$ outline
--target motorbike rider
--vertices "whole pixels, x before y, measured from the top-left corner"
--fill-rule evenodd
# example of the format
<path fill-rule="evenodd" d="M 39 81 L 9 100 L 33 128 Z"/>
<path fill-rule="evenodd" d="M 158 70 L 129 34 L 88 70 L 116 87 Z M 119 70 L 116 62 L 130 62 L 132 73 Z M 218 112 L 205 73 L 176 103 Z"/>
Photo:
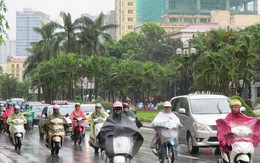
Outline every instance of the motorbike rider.
<path fill-rule="evenodd" d="M 131 118 L 129 119 L 135 122 L 138 128 L 142 127 L 143 125 L 135 114 L 135 113 L 130 110 L 130 107 L 128 103 L 124 103 L 123 106 L 123 110 L 122 115 L 123 113 L 126 117 Z"/>
<path fill-rule="evenodd" d="M 111 159 L 114 155 L 112 154 L 116 151 L 113 150 L 113 143 L 112 146 L 109 142 L 105 142 L 108 137 L 117 137 L 120 135 L 129 136 L 133 136 L 135 141 L 133 148 L 133 150 L 131 156 L 134 156 L 141 146 L 143 142 L 143 138 L 134 122 L 132 121 L 122 113 L 123 107 L 122 103 L 118 101 L 117 101 L 113 103 L 113 113 L 108 117 L 100 130 L 99 134 L 97 135 L 97 139 L 99 143 L 105 151 L 106 155 Z"/>
<path fill-rule="evenodd" d="M 8 102 L 6 108 L 6 109 L 2 116 L 3 121 L 6 121 L 7 119 L 14 111 L 13 105 L 10 103 L 12 102 Z M 7 124 L 6 128 L 9 135 L 10 134 L 9 131 L 9 125 L 7 122 L 6 126 Z"/>
<path fill-rule="evenodd" d="M 105 114 L 102 110 L 101 112 L 102 106 L 100 103 L 97 103 L 95 106 L 95 111 L 90 115 L 88 120 L 91 125 L 91 131 L 94 137 L 95 137 L 94 129 L 95 125 L 95 122 L 94 121 L 100 117 L 104 119 L 106 119 L 108 117 L 107 114 Z"/>
<path fill-rule="evenodd" d="M 71 119 L 72 123 L 72 139 L 74 135 L 74 131 L 75 125 L 74 127 L 75 123 L 75 120 L 72 118 L 77 117 L 83 117 L 81 118 L 86 119 L 86 115 L 82 109 L 81 110 L 81 106 L 80 103 L 76 103 L 75 106 L 75 110 L 73 111 L 72 112 L 69 117 Z"/>
<path fill-rule="evenodd" d="M 176 123 L 181 126 L 182 126 L 179 119 L 175 114 L 171 112 L 171 103 L 169 101 L 165 101 L 164 103 L 164 107 L 163 111 L 158 113 L 157 115 L 154 119 L 151 125 L 154 126 L 156 126 L 156 123 L 161 123 L 169 121 L 170 118 L 171 122 Z M 158 150 L 162 148 L 160 146 L 161 144 L 159 134 L 160 133 L 156 133 L 153 138 L 150 145 L 150 148 L 153 149 L 153 153 L 158 154 Z"/>
<path fill-rule="evenodd" d="M 235 99 L 234 99 L 232 100 L 231 100 L 229 105 L 231 110 L 231 114 L 230 112 L 225 118 L 225 121 L 229 123 L 236 122 L 242 123 L 256 118 L 252 117 L 249 117 L 244 114 L 240 111 L 240 109 L 242 106 L 241 102 L 239 100 Z M 231 151 L 231 146 L 229 146 L 228 147 L 227 142 L 221 141 L 219 139 L 219 144 L 222 152 L 226 152 Z M 217 136 L 221 133 L 217 132 Z"/>
<path fill-rule="evenodd" d="M 24 122 L 24 124 L 28 122 L 27 121 L 23 114 L 19 111 L 21 111 L 21 107 L 19 105 L 15 105 L 14 110 L 14 112 L 8 117 L 6 121 L 7 121 L 7 123 L 9 126 L 9 137 L 12 143 L 12 136 L 11 138 L 10 133 L 12 130 L 12 120 L 17 119 L 22 119 Z"/>
<path fill-rule="evenodd" d="M 56 118 L 62 119 L 63 120 L 63 124 L 67 124 L 67 122 L 62 114 L 60 114 L 59 110 L 60 106 L 58 105 L 54 105 L 53 108 L 53 114 L 49 116 L 46 120 L 44 126 L 43 124 L 42 130 L 41 132 L 46 134 L 46 143 L 48 144 L 49 139 L 48 136 L 48 132 L 54 130 L 53 127 L 53 123 L 52 125 L 51 120 L 55 119 Z M 60 132 L 65 132 L 65 130 L 63 127 L 63 131 Z"/>
<path fill-rule="evenodd" d="M 123 114 L 128 117 L 135 118 L 136 118 L 135 114 L 131 111 L 130 110 L 128 103 L 124 103 L 123 106 Z"/>

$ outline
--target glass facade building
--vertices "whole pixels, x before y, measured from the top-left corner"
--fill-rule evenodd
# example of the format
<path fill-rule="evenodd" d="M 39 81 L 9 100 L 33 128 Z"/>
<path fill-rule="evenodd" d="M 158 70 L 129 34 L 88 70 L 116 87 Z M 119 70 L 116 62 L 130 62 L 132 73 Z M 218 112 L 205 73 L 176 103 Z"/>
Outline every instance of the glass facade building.
<path fill-rule="evenodd" d="M 138 23 L 147 22 L 164 22 L 166 21 L 165 17 L 171 15 L 171 18 L 166 20 L 169 22 L 185 22 L 190 23 L 194 21 L 192 16 L 201 15 L 202 19 L 196 22 L 201 23 L 208 22 L 202 18 L 209 15 L 210 17 L 211 11 L 216 10 L 228 10 L 232 14 L 255 15 L 259 14 L 258 13 L 257 5 L 258 6 L 257 0 L 136 0 L 137 20 Z M 184 16 L 184 19 L 179 19 L 181 15 Z"/>
<path fill-rule="evenodd" d="M 31 43 L 34 42 L 38 42 L 41 38 L 40 34 L 36 33 L 33 29 L 35 27 L 41 27 L 41 22 L 46 23 L 47 23 L 50 21 L 50 17 L 47 15 L 39 11 L 34 11 L 31 9 L 25 9 L 22 11 L 17 11 L 16 14 L 16 55 L 19 56 L 27 56 L 31 54 L 26 50 L 26 49 L 31 47 Z"/>

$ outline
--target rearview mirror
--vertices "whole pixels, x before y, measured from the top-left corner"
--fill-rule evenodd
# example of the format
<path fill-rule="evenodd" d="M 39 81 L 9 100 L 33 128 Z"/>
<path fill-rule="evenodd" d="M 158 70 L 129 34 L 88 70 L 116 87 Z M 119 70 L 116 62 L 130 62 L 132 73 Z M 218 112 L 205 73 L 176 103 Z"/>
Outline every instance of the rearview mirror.
<path fill-rule="evenodd" d="M 42 118 L 46 118 L 46 117 L 43 113 L 41 116 Z"/>
<path fill-rule="evenodd" d="M 179 108 L 178 111 L 179 114 L 186 114 L 186 110 L 183 108 Z"/>

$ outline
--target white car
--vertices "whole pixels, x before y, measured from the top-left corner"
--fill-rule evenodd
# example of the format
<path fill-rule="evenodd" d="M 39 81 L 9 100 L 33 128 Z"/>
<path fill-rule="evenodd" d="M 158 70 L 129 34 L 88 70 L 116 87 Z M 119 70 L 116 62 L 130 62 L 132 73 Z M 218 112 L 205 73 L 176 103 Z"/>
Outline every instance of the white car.
<path fill-rule="evenodd" d="M 175 115 L 179 118 L 182 125 L 183 125 L 183 129 L 180 130 L 178 138 L 180 143 L 187 144 L 189 152 L 192 154 L 198 153 L 200 147 L 216 147 L 216 149 L 219 149 L 219 144 L 217 136 L 216 120 L 220 118 L 225 118 L 228 113 L 230 113 L 229 102 L 228 103 L 229 98 L 223 95 L 212 95 L 209 94 L 205 95 L 187 95 L 174 97 L 170 101 L 172 105 L 172 110 Z"/>

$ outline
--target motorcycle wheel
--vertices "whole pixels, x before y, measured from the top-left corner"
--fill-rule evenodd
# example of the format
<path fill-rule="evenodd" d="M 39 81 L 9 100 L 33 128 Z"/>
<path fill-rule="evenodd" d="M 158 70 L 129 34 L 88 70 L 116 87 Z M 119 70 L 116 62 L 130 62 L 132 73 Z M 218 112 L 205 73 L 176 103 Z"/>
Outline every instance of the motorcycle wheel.
<path fill-rule="evenodd" d="M 78 143 L 80 146 L 82 139 L 82 134 L 80 132 Z"/>
<path fill-rule="evenodd" d="M 167 149 L 168 147 L 167 154 L 168 163 L 174 163 L 175 157 L 175 152 L 174 154 L 175 149 L 174 151 L 174 146 L 168 146 Z"/>
<path fill-rule="evenodd" d="M 21 141 L 21 137 L 16 137 L 16 142 L 15 149 L 19 149 L 20 150 L 22 145 Z"/>
<path fill-rule="evenodd" d="M 55 142 L 55 154 L 59 154 L 59 148 L 60 150 L 59 143 L 59 142 Z"/>

